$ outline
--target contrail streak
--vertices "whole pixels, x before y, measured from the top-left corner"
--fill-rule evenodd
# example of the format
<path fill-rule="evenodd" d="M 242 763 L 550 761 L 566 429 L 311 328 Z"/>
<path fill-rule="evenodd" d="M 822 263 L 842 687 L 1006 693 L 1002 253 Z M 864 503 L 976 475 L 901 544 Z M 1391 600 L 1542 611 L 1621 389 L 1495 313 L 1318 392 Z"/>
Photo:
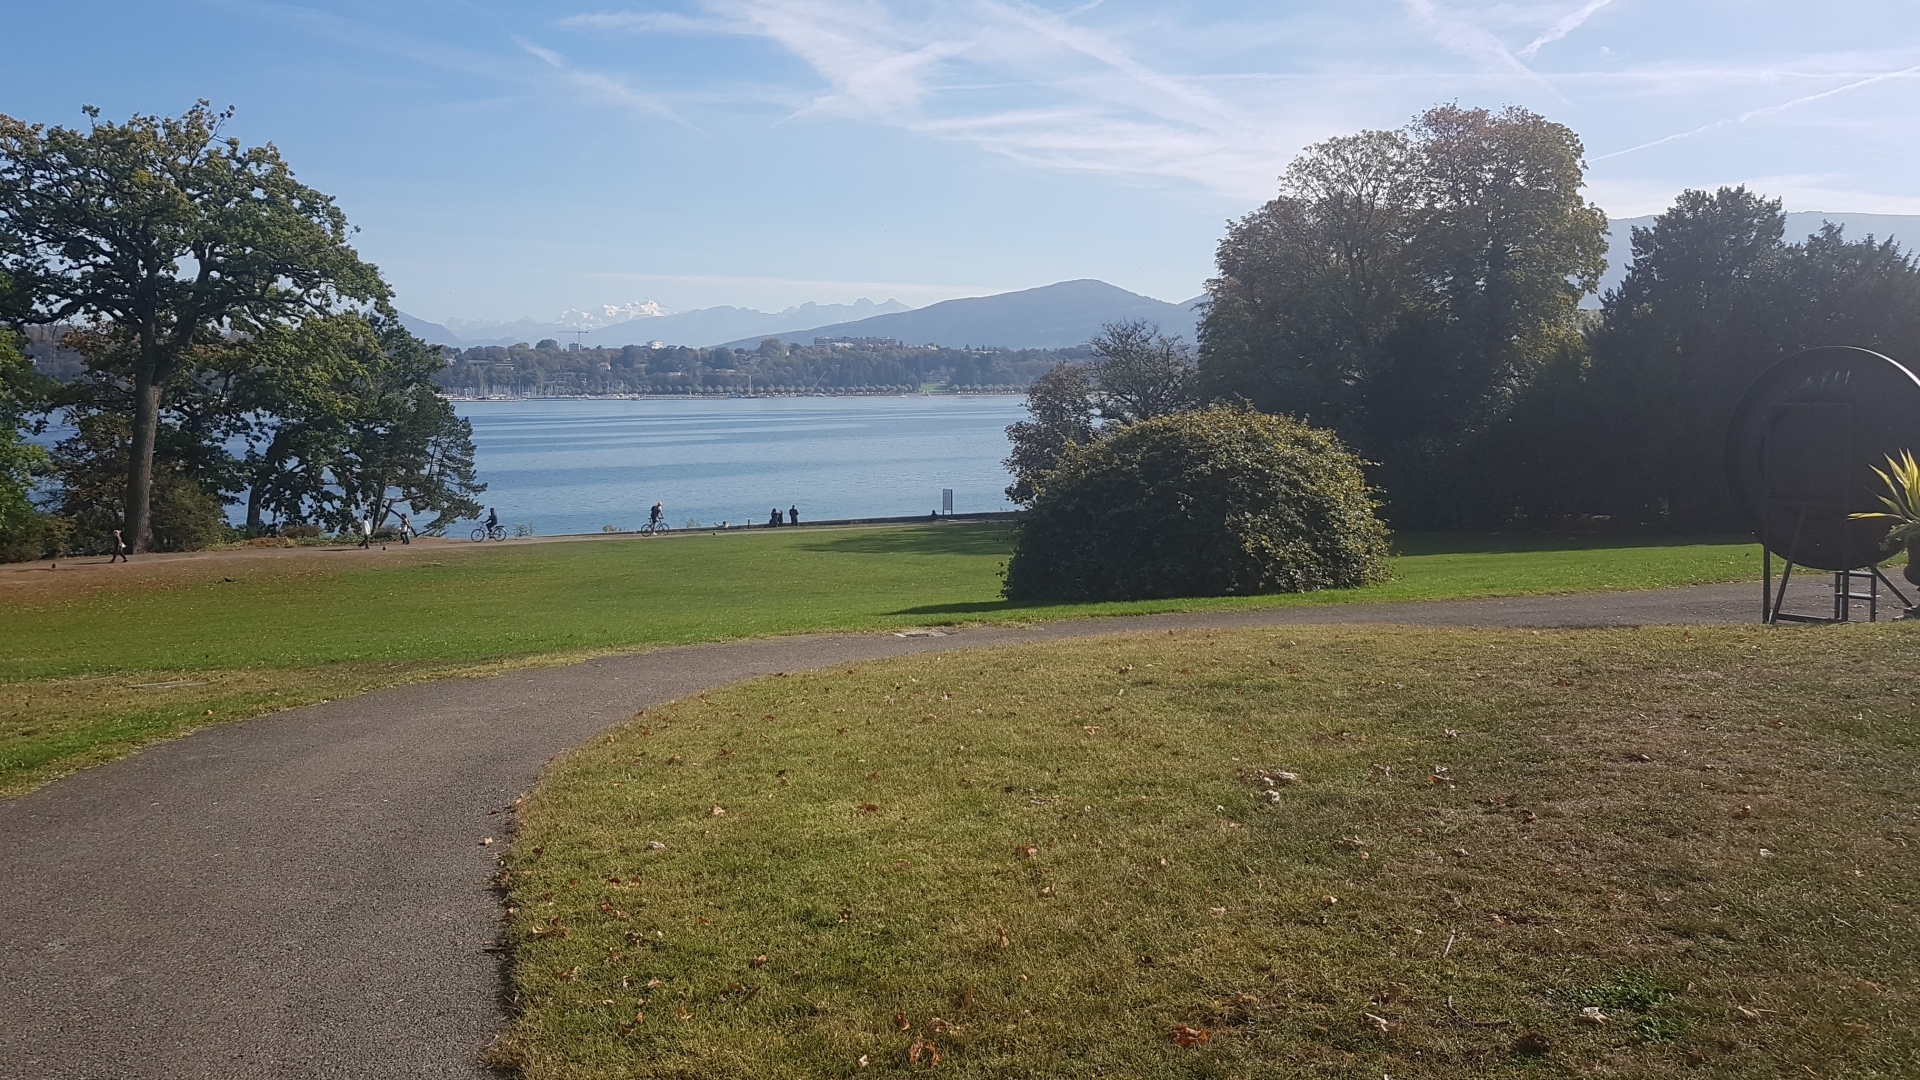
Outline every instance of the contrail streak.
<path fill-rule="evenodd" d="M 1692 130 L 1671 135 L 1619 151 L 1591 158 L 1590 162 L 1604 161 L 1668 143 L 1692 137 L 1721 128 L 1740 124 L 1756 118 L 1778 114 L 1803 105 L 1885 81 L 1920 73 L 1920 64 L 1906 69 L 1878 74 L 1829 90 L 1774 105 L 1748 111 L 1737 116 L 1716 121 Z"/>
<path fill-rule="evenodd" d="M 1612 0 L 1590 0 L 1583 7 L 1561 19 L 1522 49 L 1516 55 L 1522 59 L 1530 59 L 1543 47 L 1563 38 L 1582 25 L 1594 14 L 1614 1 Z"/>

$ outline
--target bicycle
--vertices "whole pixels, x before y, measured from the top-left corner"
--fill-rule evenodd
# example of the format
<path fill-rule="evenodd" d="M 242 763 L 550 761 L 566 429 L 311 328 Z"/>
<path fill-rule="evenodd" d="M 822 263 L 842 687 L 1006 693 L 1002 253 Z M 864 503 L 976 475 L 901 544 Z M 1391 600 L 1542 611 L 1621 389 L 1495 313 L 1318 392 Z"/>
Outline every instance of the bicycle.
<path fill-rule="evenodd" d="M 506 539 L 507 532 L 504 526 L 496 525 L 489 527 L 482 525 L 472 530 L 471 539 L 475 542 L 482 542 L 489 539 L 499 541 Z"/>

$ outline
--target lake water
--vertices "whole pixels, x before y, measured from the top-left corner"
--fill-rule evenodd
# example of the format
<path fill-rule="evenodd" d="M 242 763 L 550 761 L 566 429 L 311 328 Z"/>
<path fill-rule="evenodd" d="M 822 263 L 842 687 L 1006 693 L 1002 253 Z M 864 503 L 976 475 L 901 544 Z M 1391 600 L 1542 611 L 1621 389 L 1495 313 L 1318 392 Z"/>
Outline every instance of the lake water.
<path fill-rule="evenodd" d="M 455 407 L 473 426 L 478 476 L 489 488 L 479 499 L 509 525 L 530 524 L 539 535 L 600 531 L 605 524 L 628 530 L 643 526 L 652 502 L 663 501 L 670 526 L 763 523 L 771 508 L 799 507 L 802 521 L 925 514 L 940 506 L 942 488 L 952 488 L 956 512 L 1008 510 L 1005 426 L 1024 418 L 1023 398 L 1011 396 L 690 399 L 686 400 L 536 399 L 460 402 Z"/>

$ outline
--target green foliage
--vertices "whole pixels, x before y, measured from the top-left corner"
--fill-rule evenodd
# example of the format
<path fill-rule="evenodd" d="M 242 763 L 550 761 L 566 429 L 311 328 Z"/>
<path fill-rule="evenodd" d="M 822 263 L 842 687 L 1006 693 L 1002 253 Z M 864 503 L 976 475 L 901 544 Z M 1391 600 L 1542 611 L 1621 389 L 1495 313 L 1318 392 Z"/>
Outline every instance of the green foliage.
<path fill-rule="evenodd" d="M 177 471 L 162 469 L 155 473 L 152 496 L 152 519 L 153 549 L 161 551 L 185 551 L 202 550 L 227 541 L 232 535 L 226 521 L 222 500 Z"/>
<path fill-rule="evenodd" d="M 19 316 L 27 321 L 91 323 L 96 340 L 86 353 L 93 375 L 122 384 L 128 419 L 124 519 L 135 548 L 147 545 L 157 442 L 175 385 L 218 378 L 217 364 L 230 340 L 335 311 L 348 303 L 384 303 L 390 292 L 374 267 L 361 261 L 349 245 L 350 226 L 330 198 L 298 182 L 273 145 L 248 148 L 219 132 L 229 113 L 215 113 L 203 101 L 176 118 L 135 115 L 125 124 L 105 123 L 89 108 L 89 129 L 47 128 L 0 115 L 0 271 L 12 279 Z"/>
<path fill-rule="evenodd" d="M 1108 324 L 1087 345 L 1095 358 L 1089 368 L 1093 399 L 1103 420 L 1124 424 L 1186 411 L 1194 406 L 1194 363 L 1187 343 L 1161 334 L 1157 325 L 1141 319 Z"/>
<path fill-rule="evenodd" d="M 1092 444 L 1067 450 L 1057 467 L 1040 477 L 1038 495 L 1021 523 L 1004 590 L 1010 599 L 1100 600 L 1293 592 L 1363 586 L 1387 577 L 1388 540 L 1358 460 L 1329 432 L 1244 409 L 1220 407 L 1130 424 Z"/>
<path fill-rule="evenodd" d="M 1732 531 L 1744 528 L 1724 484 L 1723 439 L 1733 407 L 1752 380 L 1779 359 L 1805 348 L 1837 344 L 1873 348 L 1910 365 L 1920 360 L 1920 264 L 1889 241 L 1849 240 L 1831 225 L 1798 243 L 1785 243 L 1782 205 L 1741 187 L 1687 192 L 1651 226 L 1634 230 L 1632 263 L 1622 285 L 1608 295 L 1582 349 L 1568 348 L 1541 368 L 1500 422 L 1440 448 L 1413 471 L 1384 470 L 1380 477 L 1396 526 L 1418 528 L 1491 528 L 1519 521 L 1550 523 L 1579 518 L 1692 531 Z"/>
<path fill-rule="evenodd" d="M 1449 444 L 1493 422 L 1543 362 L 1576 337 L 1578 300 L 1594 287 L 1604 266 L 1605 214 L 1584 201 L 1580 141 L 1570 130 L 1520 108 L 1491 112 L 1442 105 L 1399 132 L 1370 131 L 1317 144 L 1288 167 L 1279 197 L 1232 225 L 1219 246 L 1210 306 L 1201 328 L 1200 373 L 1207 392 L 1328 425 L 1372 458 L 1392 463 L 1423 443 Z"/>
<path fill-rule="evenodd" d="M 1028 387 L 1025 404 L 1030 417 L 1006 428 L 1010 449 L 1005 465 L 1016 480 L 1006 490 L 1007 498 L 1020 505 L 1030 504 L 1037 493 L 1035 480 L 1056 466 L 1062 456 L 1071 446 L 1090 444 L 1096 437 L 1096 416 L 1098 408 L 1093 396 L 1093 386 L 1086 366 L 1061 362 Z"/>
<path fill-rule="evenodd" d="M 1886 488 L 1888 493 L 1879 497 L 1888 510 L 1882 512 L 1856 513 L 1849 516 L 1855 519 L 1880 519 L 1894 522 L 1884 542 L 1889 549 L 1911 544 L 1920 537 L 1920 464 L 1911 450 L 1906 450 L 1897 458 L 1889 457 L 1887 470 L 1873 469 Z"/>
<path fill-rule="evenodd" d="M 48 386 L 35 373 L 31 363 L 21 354 L 12 334 L 0 329 L 0 560 L 37 557 L 41 547 L 42 518 L 30 501 L 35 474 L 47 464 L 44 450 L 26 440 L 26 435 L 38 426 L 31 415 L 43 400 Z"/>

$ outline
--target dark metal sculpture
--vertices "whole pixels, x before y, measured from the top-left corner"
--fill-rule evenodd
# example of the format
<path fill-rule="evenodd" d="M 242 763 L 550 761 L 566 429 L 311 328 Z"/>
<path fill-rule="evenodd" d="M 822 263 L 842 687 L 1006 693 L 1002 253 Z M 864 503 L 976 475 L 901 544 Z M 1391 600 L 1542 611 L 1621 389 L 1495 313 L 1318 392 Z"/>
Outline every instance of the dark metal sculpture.
<path fill-rule="evenodd" d="M 1725 443 L 1726 474 L 1734 501 L 1769 554 L 1785 559 L 1789 576 L 1794 565 L 1836 573 L 1836 618 L 1845 618 L 1854 577 L 1864 574 L 1876 593 L 1879 582 L 1893 588 L 1876 567 L 1889 554 L 1883 545 L 1889 529 L 1885 520 L 1857 519 L 1850 515 L 1880 510 L 1881 482 L 1872 470 L 1906 449 L 1920 449 L 1920 379 L 1897 361 L 1866 349 L 1829 346 L 1805 351 L 1782 360 L 1757 378 L 1735 407 Z M 1769 623 L 1779 616 L 1779 597 L 1768 597 L 1762 612 Z"/>

